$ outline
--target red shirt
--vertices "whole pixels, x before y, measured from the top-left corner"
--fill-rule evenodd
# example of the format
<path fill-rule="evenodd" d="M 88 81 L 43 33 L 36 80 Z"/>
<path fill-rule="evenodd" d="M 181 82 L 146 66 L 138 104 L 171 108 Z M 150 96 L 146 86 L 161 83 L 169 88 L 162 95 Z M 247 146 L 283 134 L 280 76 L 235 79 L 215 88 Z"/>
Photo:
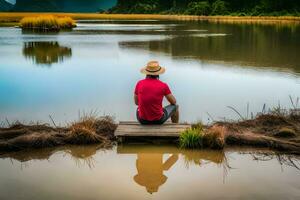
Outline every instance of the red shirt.
<path fill-rule="evenodd" d="M 152 121 L 161 119 L 163 115 L 163 106 L 162 108 L 163 97 L 169 94 L 171 94 L 171 92 L 168 85 L 158 79 L 148 78 L 141 80 L 137 83 L 135 90 L 135 93 L 138 97 L 138 114 L 140 118 L 145 120 Z"/>

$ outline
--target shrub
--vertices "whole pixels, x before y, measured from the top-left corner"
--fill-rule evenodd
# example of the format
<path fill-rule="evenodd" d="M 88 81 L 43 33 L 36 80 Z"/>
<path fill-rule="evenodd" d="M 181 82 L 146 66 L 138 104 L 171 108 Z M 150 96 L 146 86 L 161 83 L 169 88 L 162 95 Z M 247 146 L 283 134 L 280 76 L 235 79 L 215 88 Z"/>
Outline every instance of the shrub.
<path fill-rule="evenodd" d="M 223 15 L 228 14 L 228 10 L 226 2 L 219 0 L 215 1 L 212 5 L 212 14 L 215 15 Z"/>
<path fill-rule="evenodd" d="M 210 9 L 210 5 L 207 1 L 204 1 L 200 2 L 193 2 L 189 3 L 186 11 L 185 14 L 194 15 L 209 15 L 210 13 L 211 7 Z"/>
<path fill-rule="evenodd" d="M 69 29 L 77 26 L 76 25 L 75 21 L 72 18 L 68 17 L 61 17 L 61 18 L 53 16 L 54 15 L 43 15 L 45 16 L 31 17 L 25 17 L 20 21 L 20 25 L 22 29 L 29 29 L 46 30 L 57 31 L 61 29 Z"/>

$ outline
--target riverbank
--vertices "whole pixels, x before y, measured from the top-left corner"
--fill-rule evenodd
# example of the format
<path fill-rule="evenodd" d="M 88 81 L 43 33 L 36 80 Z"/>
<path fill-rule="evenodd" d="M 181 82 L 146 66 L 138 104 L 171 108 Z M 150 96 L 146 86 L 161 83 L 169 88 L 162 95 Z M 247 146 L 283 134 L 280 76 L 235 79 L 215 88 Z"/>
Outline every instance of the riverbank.
<path fill-rule="evenodd" d="M 16 123 L 7 128 L 0 128 L 0 152 L 12 152 L 35 148 L 43 148 L 67 145 L 72 144 L 76 145 L 95 144 L 99 144 L 103 146 L 111 146 L 115 143 L 116 139 L 114 135 L 117 125 L 111 117 L 84 117 L 66 127 L 53 127 L 46 124 L 40 125 L 25 125 Z M 253 119 L 234 122 L 216 122 L 211 125 L 205 126 L 205 130 L 214 130 L 218 127 L 221 127 L 225 134 L 220 134 L 225 143 L 225 148 L 231 146 L 237 146 L 264 147 L 284 153 L 296 154 L 300 155 L 300 111 L 292 111 L 287 114 L 270 113 L 266 114 L 261 114 Z"/>
<path fill-rule="evenodd" d="M 117 126 L 114 122 L 112 118 L 107 116 L 101 117 L 87 116 L 89 117 L 82 117 L 77 121 L 72 123 L 65 127 L 57 127 L 53 120 L 54 127 L 47 124 L 43 124 L 25 125 L 18 122 L 10 124 L 8 128 L 0 128 L 0 152 L 11 152 L 34 148 L 43 148 L 61 146 L 70 144 L 71 145 L 101 144 L 104 147 L 111 146 L 114 140 L 114 132 Z"/>
<path fill-rule="evenodd" d="M 211 22 L 234 23 L 259 23 L 266 24 L 277 23 L 300 24 L 300 17 L 292 16 L 246 16 L 204 16 L 182 15 L 171 15 L 149 14 L 108 14 L 86 13 L 36 13 L 14 12 L 0 12 L 0 26 L 4 25 L 8 23 L 16 23 L 15 26 L 23 17 L 33 17 L 47 15 L 53 15 L 59 17 L 70 17 L 75 20 L 158 20 L 193 21 L 207 21 Z"/>

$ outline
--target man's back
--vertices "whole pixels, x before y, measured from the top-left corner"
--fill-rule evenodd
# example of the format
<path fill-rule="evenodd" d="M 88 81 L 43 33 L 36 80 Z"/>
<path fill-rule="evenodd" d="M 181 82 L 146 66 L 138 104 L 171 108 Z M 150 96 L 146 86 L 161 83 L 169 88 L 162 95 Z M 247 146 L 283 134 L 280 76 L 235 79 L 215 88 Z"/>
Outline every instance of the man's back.
<path fill-rule="evenodd" d="M 163 109 L 162 105 L 163 97 L 167 95 L 171 94 L 171 92 L 167 84 L 163 82 L 158 79 L 152 78 L 147 78 L 138 82 L 135 89 L 135 93 L 138 97 L 138 111 L 139 117 L 145 120 L 153 121 L 161 119 L 163 115 Z"/>

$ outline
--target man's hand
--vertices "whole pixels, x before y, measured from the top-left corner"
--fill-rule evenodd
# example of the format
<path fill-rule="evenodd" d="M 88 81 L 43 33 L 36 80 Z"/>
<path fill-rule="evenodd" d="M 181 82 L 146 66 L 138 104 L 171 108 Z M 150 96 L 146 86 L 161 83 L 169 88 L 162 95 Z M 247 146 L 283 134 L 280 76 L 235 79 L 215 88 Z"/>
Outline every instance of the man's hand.
<path fill-rule="evenodd" d="M 169 94 L 165 96 L 167 100 L 168 100 L 170 104 L 175 105 L 176 105 L 176 98 L 171 94 Z"/>
<path fill-rule="evenodd" d="M 138 97 L 135 93 L 134 95 L 134 101 L 137 106 L 138 106 Z"/>

